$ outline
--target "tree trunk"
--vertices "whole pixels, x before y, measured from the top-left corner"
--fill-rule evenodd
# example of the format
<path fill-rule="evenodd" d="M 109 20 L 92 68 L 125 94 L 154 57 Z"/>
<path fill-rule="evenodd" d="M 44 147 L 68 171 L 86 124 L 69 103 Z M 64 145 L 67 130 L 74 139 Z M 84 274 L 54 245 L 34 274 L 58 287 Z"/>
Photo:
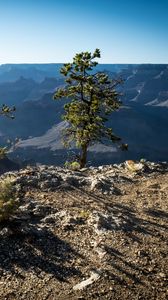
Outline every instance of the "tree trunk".
<path fill-rule="evenodd" d="M 87 160 L 87 147 L 89 146 L 85 145 L 83 147 L 82 145 L 80 160 L 80 168 L 84 168 L 86 164 Z"/>

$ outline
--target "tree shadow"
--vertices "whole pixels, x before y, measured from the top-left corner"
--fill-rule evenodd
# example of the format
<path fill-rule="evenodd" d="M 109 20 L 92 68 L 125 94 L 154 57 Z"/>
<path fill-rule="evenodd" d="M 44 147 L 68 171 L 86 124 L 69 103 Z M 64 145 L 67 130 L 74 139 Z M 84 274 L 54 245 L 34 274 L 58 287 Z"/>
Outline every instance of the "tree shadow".
<path fill-rule="evenodd" d="M 127 232 L 135 232 L 142 233 L 146 235 L 156 236 L 163 230 L 168 229 L 167 225 L 161 224 L 157 222 L 146 219 L 146 216 L 143 217 L 145 218 L 139 217 L 138 212 L 128 206 L 121 204 L 117 203 L 113 204 L 113 205 L 112 212 L 113 210 L 116 214 L 120 212 L 122 213 L 121 217 L 123 220 L 125 224 L 123 230 Z M 145 211 L 146 215 L 150 215 L 154 217 L 154 214 L 158 213 L 159 215 L 159 211 L 154 211 L 149 209 Z M 163 212 L 161 213 L 160 211 L 160 217 L 162 215 L 166 216 L 167 214 Z M 153 211 L 153 216 L 152 214 Z"/>
<path fill-rule="evenodd" d="M 131 248 L 131 240 L 139 245 L 144 243 L 143 239 L 145 235 L 150 246 L 150 238 L 148 241 L 148 237 L 157 237 L 157 240 L 164 241 L 165 243 L 165 239 L 164 232 L 168 227 L 164 224 L 156 221 L 154 218 L 159 218 L 166 221 L 168 216 L 168 214 L 163 211 L 154 209 L 142 210 L 142 215 L 140 215 L 136 209 L 131 207 L 128 205 L 112 201 L 101 196 L 96 195 L 92 195 L 95 202 L 100 203 L 100 207 L 102 207 L 102 201 L 106 214 L 114 216 L 114 220 L 118 215 L 121 222 L 121 226 L 116 227 L 112 226 L 112 231 L 124 233 L 125 237 L 124 240 L 127 241 L 128 236 L 128 244 Z M 145 280 L 150 280 L 149 273 L 143 265 L 143 261 L 147 260 L 148 267 L 151 260 L 150 255 L 148 255 L 148 251 L 140 251 L 140 255 L 142 262 L 139 263 L 135 262 L 133 258 L 125 256 L 125 254 L 120 252 L 117 248 L 112 248 L 109 244 L 104 246 L 105 251 L 108 255 L 108 263 L 112 266 L 113 271 L 107 270 L 110 277 L 114 281 L 119 284 L 126 284 L 129 289 L 132 284 L 140 285 L 145 285 Z M 141 249 L 141 246 L 135 246 Z M 159 243 L 157 247 L 160 247 Z M 113 222 L 113 217 L 111 219 Z M 143 279 L 140 277 L 143 276 Z"/>
<path fill-rule="evenodd" d="M 88 191 L 85 190 L 81 188 L 77 188 L 71 187 L 71 191 L 77 192 L 77 191 L 81 193 L 83 198 L 85 199 L 85 195 L 86 195 L 86 200 L 87 198 L 88 197 L 93 200 L 93 203 L 96 203 L 97 208 L 103 209 L 105 211 L 111 214 L 114 214 L 114 216 L 118 216 L 119 215 L 121 219 L 123 224 L 122 228 L 117 229 L 123 231 L 131 236 L 131 232 L 132 233 L 132 237 L 137 240 L 140 238 L 134 236 L 136 232 L 145 234 L 155 236 L 159 234 L 160 230 L 164 230 L 168 229 L 167 225 L 161 224 L 157 223 L 159 222 L 152 221 L 148 219 L 144 216 L 144 218 L 140 217 L 139 216 L 135 208 L 133 208 L 128 205 L 117 203 L 112 200 L 112 196 L 109 198 L 104 197 L 103 195 Z M 160 210 L 149 209 L 147 210 L 143 210 L 143 213 L 145 213 L 147 217 L 149 215 L 153 217 L 157 217 L 167 219 L 168 215 L 167 213 Z M 87 200 L 84 202 L 87 207 Z M 153 226 L 154 230 L 151 228 Z"/>
<path fill-rule="evenodd" d="M 115 249 L 106 245 L 105 248 L 105 249 L 109 256 L 109 263 L 114 269 L 116 271 L 122 275 L 120 277 L 115 274 L 115 279 L 118 283 L 123 282 L 125 283 L 125 280 L 123 279 L 129 279 L 134 283 L 139 284 L 143 284 L 143 282 L 139 279 L 137 275 L 144 272 L 143 268 L 139 266 L 133 262 L 127 261 L 122 253 Z"/>
<path fill-rule="evenodd" d="M 80 277 L 81 275 L 80 271 L 71 264 L 73 259 L 80 256 L 70 245 L 70 244 L 61 239 L 48 227 L 43 227 L 39 226 L 40 222 L 40 216 L 39 218 L 31 216 L 31 221 L 19 219 L 19 218 L 12 221 L 1 224 L 0 260 L 0 270 L 8 272 L 18 277 L 23 276 L 19 274 L 18 269 L 25 271 L 33 271 L 37 276 L 42 272 L 49 274 L 60 281 L 68 281 L 68 278 L 76 275 Z M 6 229 L 8 234 L 2 233 Z"/>
<path fill-rule="evenodd" d="M 168 219 L 168 213 L 165 212 L 161 210 L 152 208 L 148 208 L 150 209 L 146 209 L 145 212 L 149 215 L 155 218 Z"/>
<path fill-rule="evenodd" d="M 128 289 L 133 285 L 140 285 L 144 286 L 146 281 L 150 281 L 152 277 L 150 278 L 148 269 L 152 261 L 152 266 L 153 264 L 152 255 L 148 249 L 142 251 L 140 250 L 136 253 L 140 259 L 138 263 L 135 257 L 130 257 L 127 252 L 127 256 L 116 248 L 111 247 L 110 243 L 104 245 L 105 250 L 108 255 L 108 262 L 111 266 L 113 270 L 108 270 L 109 276 L 118 284 L 122 284 L 126 285 Z M 122 221 L 120 222 L 122 223 L 121 227 L 114 229 L 114 231 L 123 232 L 125 235 L 124 241 L 126 242 L 125 246 L 131 247 L 131 243 L 137 242 L 136 243 L 135 249 L 143 249 L 143 240 L 144 236 L 147 236 L 147 240 L 150 248 L 150 237 L 157 237 L 160 241 L 157 242 L 159 248 L 161 241 L 166 242 L 165 238 L 164 233 L 168 227 L 153 220 L 146 218 L 145 214 L 143 218 L 139 216 L 135 209 L 129 207 L 129 206 L 117 203 L 113 203 L 111 207 L 107 207 L 107 211 L 112 212 L 115 216 L 119 215 Z M 167 218 L 167 214 L 161 211 L 157 212 L 157 217 L 159 213 L 160 218 L 164 217 Z M 156 210 L 154 213 L 150 211 L 150 215 L 155 216 Z M 148 267 L 144 267 L 143 263 L 145 260 Z"/>

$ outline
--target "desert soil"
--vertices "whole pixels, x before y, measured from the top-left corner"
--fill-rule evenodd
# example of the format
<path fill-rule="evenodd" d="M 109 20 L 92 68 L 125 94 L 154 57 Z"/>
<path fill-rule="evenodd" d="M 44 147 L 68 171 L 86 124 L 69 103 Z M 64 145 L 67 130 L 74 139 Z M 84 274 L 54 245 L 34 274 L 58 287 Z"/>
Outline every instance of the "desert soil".
<path fill-rule="evenodd" d="M 114 300 L 118 299 L 139 300 L 155 299 L 162 300 L 168 296 L 167 289 L 167 279 L 168 263 L 167 259 L 168 197 L 168 172 L 154 172 L 149 175 L 134 175 L 115 182 L 115 188 L 120 192 L 112 194 L 105 194 L 98 191 L 90 191 L 80 187 L 71 186 L 71 188 L 62 186 L 53 191 L 42 190 L 35 188 L 28 188 L 25 195 L 26 203 L 23 210 L 27 207 L 27 214 L 22 214 L 20 224 L 19 219 L 11 221 L 11 225 L 7 224 L 1 224 L 0 259 L 0 299 L 16 300 L 25 299 L 39 300 L 84 299 L 88 300 L 95 299 L 102 299 Z M 78 284 L 89 279 L 93 275 L 93 283 L 78 289 Z M 37 209 L 34 203 L 38 204 Z"/>

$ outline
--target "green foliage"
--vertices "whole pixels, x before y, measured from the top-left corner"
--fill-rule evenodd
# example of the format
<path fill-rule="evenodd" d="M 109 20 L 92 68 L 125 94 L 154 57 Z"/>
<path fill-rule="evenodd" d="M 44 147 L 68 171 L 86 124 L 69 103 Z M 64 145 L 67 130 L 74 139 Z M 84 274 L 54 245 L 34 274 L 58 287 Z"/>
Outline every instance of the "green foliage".
<path fill-rule="evenodd" d="M 14 119 L 13 111 L 14 113 L 16 109 L 14 108 L 16 107 L 10 107 L 4 104 L 3 104 L 1 108 L 0 106 L 0 115 L 3 115 L 8 117 L 12 119 Z"/>
<path fill-rule="evenodd" d="M 0 116 L 3 115 L 12 119 L 14 119 L 13 111 L 14 113 L 16 109 L 14 108 L 16 107 L 10 107 L 4 104 L 0 107 Z M 0 160 L 5 158 L 7 155 L 7 148 L 5 147 L 0 147 Z"/>
<path fill-rule="evenodd" d="M 80 210 L 79 217 L 83 219 L 88 219 L 90 215 L 90 212 L 86 210 L 82 210 L 81 212 Z"/>
<path fill-rule="evenodd" d="M 7 220 L 16 213 L 17 208 L 18 209 L 20 201 L 19 203 L 19 201 L 17 189 L 15 185 L 14 184 L 14 180 L 13 182 L 12 178 L 6 178 L 2 180 L 0 180 L 0 222 Z"/>
<path fill-rule="evenodd" d="M 80 169 L 80 165 L 79 162 L 75 161 L 71 161 L 73 162 L 67 162 L 65 163 L 65 167 L 70 169 L 74 171 L 76 171 Z"/>
<path fill-rule="evenodd" d="M 7 148 L 5 147 L 0 147 L 0 160 L 5 158 L 7 155 Z"/>
<path fill-rule="evenodd" d="M 65 112 L 63 116 L 63 119 L 68 122 L 69 126 L 64 133 L 64 141 L 65 145 L 70 146 L 75 142 L 76 146 L 80 149 L 80 155 L 79 157 L 80 167 L 84 167 L 87 159 L 87 150 L 90 145 L 103 140 L 110 139 L 113 143 L 121 140 L 114 134 L 112 128 L 107 128 L 106 123 L 108 117 L 113 111 L 118 110 L 121 104 L 119 100 L 119 94 L 116 90 L 116 87 L 123 81 L 120 79 L 114 80 L 110 80 L 107 74 L 100 72 L 93 73 L 94 67 L 98 64 L 95 60 L 96 58 L 100 58 L 100 50 L 96 49 L 94 53 L 84 52 L 77 54 L 73 59 L 73 63 L 67 63 L 62 67 L 61 72 L 66 78 L 67 85 L 65 87 L 58 89 L 54 96 L 54 99 L 69 98 L 71 101 L 64 106 Z"/>

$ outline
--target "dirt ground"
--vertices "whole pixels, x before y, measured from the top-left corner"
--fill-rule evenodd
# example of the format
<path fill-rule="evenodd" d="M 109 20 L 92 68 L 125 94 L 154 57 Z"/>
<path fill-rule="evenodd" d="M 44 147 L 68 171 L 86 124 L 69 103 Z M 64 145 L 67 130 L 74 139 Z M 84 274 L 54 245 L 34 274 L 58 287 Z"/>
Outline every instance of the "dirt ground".
<path fill-rule="evenodd" d="M 1 228 L 0 257 L 0 299 L 16 300 L 25 299 L 40 300 L 101 299 L 114 300 L 118 299 L 139 300 L 155 299 L 160 300 L 166 299 L 168 295 L 167 285 L 168 265 L 167 255 L 168 201 L 168 174 L 155 173 L 149 176 L 136 176 L 131 180 L 115 183 L 115 187 L 122 192 L 114 195 L 106 195 L 95 192 L 89 192 L 81 188 L 74 187 L 70 189 L 63 187 L 56 191 L 46 192 L 35 189 L 29 189 L 26 193 L 27 200 L 35 201 L 42 206 L 31 214 L 31 205 L 27 206 L 30 214 L 23 219 L 21 225 L 11 223 L 10 228 Z M 77 284 L 90 278 L 91 274 L 96 274 L 96 280 L 79 290 Z"/>

